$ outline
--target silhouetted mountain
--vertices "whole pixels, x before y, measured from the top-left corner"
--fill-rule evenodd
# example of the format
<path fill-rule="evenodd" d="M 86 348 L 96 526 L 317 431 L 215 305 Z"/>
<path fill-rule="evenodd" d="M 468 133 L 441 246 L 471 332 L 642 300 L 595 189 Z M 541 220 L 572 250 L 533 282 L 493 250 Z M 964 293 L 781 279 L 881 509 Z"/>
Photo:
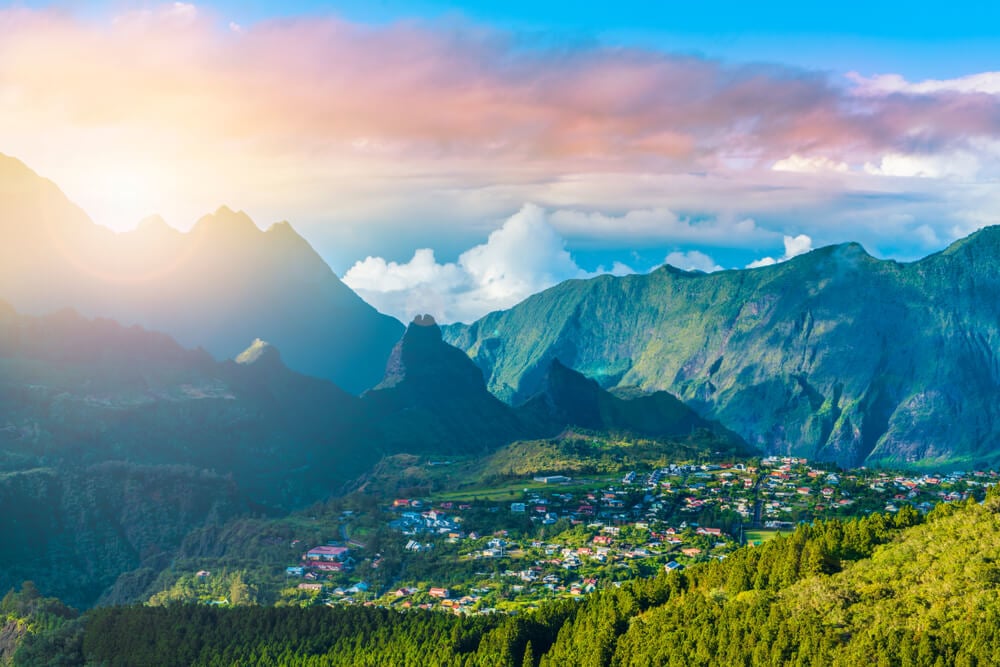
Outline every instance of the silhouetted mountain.
<path fill-rule="evenodd" d="M 481 372 L 463 352 L 443 342 L 440 328 L 430 315 L 416 317 L 391 353 L 383 381 L 362 396 L 368 412 L 381 429 L 385 451 L 411 451 L 460 452 L 479 451 L 504 444 L 524 434 L 524 428 L 512 410 L 487 391 Z"/>
<path fill-rule="evenodd" d="M 133 231 L 117 234 L 96 225 L 49 180 L 43 179 L 15 159 L 0 155 L 0 299 L 8 300 L 22 313 L 43 314 L 69 306 L 88 316 L 101 316 L 167 333 L 186 346 L 202 346 L 217 358 L 231 358 L 257 335 L 285 350 L 287 364 L 296 370 L 329 379 L 357 394 L 379 381 L 389 351 L 404 329 L 398 321 L 378 313 L 344 285 L 302 237 L 285 221 L 261 232 L 245 213 L 223 208 L 200 219 L 189 233 L 179 233 L 156 216 L 146 219 Z"/>

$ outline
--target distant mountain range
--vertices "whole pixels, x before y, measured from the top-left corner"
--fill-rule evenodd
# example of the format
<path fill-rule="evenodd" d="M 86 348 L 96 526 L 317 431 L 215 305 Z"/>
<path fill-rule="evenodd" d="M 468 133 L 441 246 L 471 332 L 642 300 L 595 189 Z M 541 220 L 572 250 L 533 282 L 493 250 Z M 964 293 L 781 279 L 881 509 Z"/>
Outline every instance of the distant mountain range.
<path fill-rule="evenodd" d="M 272 342 L 291 369 L 330 380 L 355 396 L 369 390 L 365 400 L 354 404 L 360 425 L 379 430 L 374 451 L 484 450 L 514 439 L 548 432 L 566 422 L 649 434 L 700 415 L 719 428 L 722 423 L 757 449 L 853 464 L 876 463 L 966 466 L 1000 464 L 1000 305 L 1000 228 L 986 228 L 930 257 L 908 264 L 874 259 L 857 243 L 826 247 L 770 267 L 703 274 L 665 266 L 649 274 L 568 281 L 474 323 L 446 326 L 442 337 L 472 358 L 438 345 L 436 324 L 415 330 L 375 311 L 342 283 L 316 253 L 286 222 L 261 232 L 246 215 L 222 208 L 181 234 L 154 217 L 128 233 L 116 234 L 96 225 L 52 184 L 12 158 L 0 158 L 0 296 L 23 313 L 41 315 L 66 307 L 169 334 L 185 347 L 202 347 L 217 359 L 233 358 L 254 338 Z M 571 369 L 595 380 L 602 393 L 575 378 L 566 382 Z"/>
<path fill-rule="evenodd" d="M 246 214 L 223 207 L 199 220 L 189 233 L 181 233 L 155 217 L 144 221 L 133 231 L 117 234 L 95 224 L 54 185 L 14 159 L 0 154 L 0 297 L 25 314 L 44 314 L 70 306 L 85 315 L 106 317 L 170 334 L 186 347 L 203 347 L 218 359 L 232 358 L 257 336 L 282 348 L 288 365 L 301 372 L 330 379 L 351 393 L 359 393 L 378 382 L 390 351 L 404 329 L 396 319 L 380 314 L 344 285 L 302 237 L 285 221 L 261 232 Z"/>
<path fill-rule="evenodd" d="M 686 436 L 699 429 L 711 431 L 735 448 L 743 444 L 719 425 L 703 420 L 672 396 L 646 396 L 627 401 L 612 396 L 573 370 L 557 367 L 547 389 L 525 408 L 514 409 L 489 394 L 479 370 L 464 353 L 442 341 L 441 330 L 429 316 L 412 323 L 394 349 L 382 382 L 358 399 L 327 381 L 289 371 L 276 348 L 258 339 L 234 361 L 216 362 L 203 351 L 187 351 L 167 336 L 101 319 L 90 321 L 69 310 L 42 317 L 22 316 L 0 301 L 0 470 L 25 470 L 40 466 L 79 466 L 117 460 L 144 465 L 187 465 L 231 475 L 252 501 L 273 506 L 301 506 L 338 492 L 342 484 L 370 468 L 383 456 L 401 453 L 483 453 L 521 438 L 549 437 L 571 426 L 657 437 Z"/>
<path fill-rule="evenodd" d="M 874 259 L 857 243 L 826 247 L 770 267 L 703 274 L 665 266 L 649 274 L 568 281 L 536 295 L 509 310 L 493 313 L 470 325 L 447 326 L 444 338 L 467 352 L 484 373 L 491 392 L 515 405 L 527 402 L 544 386 L 553 359 L 594 378 L 604 387 L 670 391 L 708 418 L 716 419 L 762 450 L 831 460 L 847 466 L 875 462 L 962 466 L 1000 462 L 1000 228 L 986 228 L 923 260 L 907 264 Z"/>

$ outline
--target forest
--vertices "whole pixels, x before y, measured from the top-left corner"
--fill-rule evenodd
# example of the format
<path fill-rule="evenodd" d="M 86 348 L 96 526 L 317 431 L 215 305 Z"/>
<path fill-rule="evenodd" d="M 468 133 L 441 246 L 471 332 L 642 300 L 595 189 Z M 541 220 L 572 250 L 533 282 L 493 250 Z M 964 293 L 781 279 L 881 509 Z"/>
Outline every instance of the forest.
<path fill-rule="evenodd" d="M 582 601 L 560 601 L 523 615 L 466 617 L 416 610 L 398 612 L 372 607 L 327 608 L 217 607 L 201 605 L 103 607 L 76 617 L 51 601 L 42 606 L 32 585 L 7 595 L 1 608 L 9 624 L 19 622 L 34 627 L 13 657 L 13 664 L 118 665 L 427 665 L 701 665 L 991 665 L 1000 647 L 1000 515 L 1000 493 L 992 489 L 983 502 L 943 503 L 925 516 L 906 506 L 894 515 L 875 514 L 855 520 L 831 520 L 802 525 L 792 534 L 736 551 L 724 559 L 599 590 Z"/>

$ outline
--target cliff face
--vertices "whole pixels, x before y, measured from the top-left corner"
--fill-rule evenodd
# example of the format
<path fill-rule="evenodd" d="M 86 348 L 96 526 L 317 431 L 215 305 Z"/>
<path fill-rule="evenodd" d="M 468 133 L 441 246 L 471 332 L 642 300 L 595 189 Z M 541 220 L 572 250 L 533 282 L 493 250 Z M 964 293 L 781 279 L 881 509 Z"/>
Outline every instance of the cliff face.
<path fill-rule="evenodd" d="M 671 391 L 705 417 L 716 419 L 762 450 L 832 460 L 848 466 L 875 461 L 967 464 L 1000 461 L 1000 280 L 995 268 L 1000 260 L 1000 230 L 988 227 L 940 253 L 910 264 L 876 260 L 856 244 L 827 247 L 772 267 L 704 274 L 664 267 L 648 275 L 568 281 L 503 312 L 494 313 L 473 324 L 447 327 L 446 339 L 466 351 L 481 368 L 492 392 L 517 405 L 539 391 L 552 358 L 598 380 L 602 386 Z"/>

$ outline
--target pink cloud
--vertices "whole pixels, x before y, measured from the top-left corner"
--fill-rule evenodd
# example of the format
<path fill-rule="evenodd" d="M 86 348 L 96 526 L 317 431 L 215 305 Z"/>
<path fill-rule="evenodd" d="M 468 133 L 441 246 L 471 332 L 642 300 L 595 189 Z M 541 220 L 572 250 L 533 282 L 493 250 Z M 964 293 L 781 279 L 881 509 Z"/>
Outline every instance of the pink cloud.
<path fill-rule="evenodd" d="M 142 174 L 164 192 L 162 202 L 206 200 L 190 219 L 224 201 L 259 212 L 256 217 L 295 215 L 294 201 L 313 211 L 338 209 L 354 220 L 411 211 L 406 192 L 418 192 L 438 208 L 486 221 L 527 201 L 613 212 L 637 207 L 723 213 L 740 220 L 773 206 L 800 207 L 804 178 L 827 178 L 822 188 L 867 190 L 888 171 L 864 166 L 937 155 L 973 155 L 980 172 L 989 174 L 996 155 L 980 156 L 982 140 L 1000 137 L 1000 100 L 990 73 L 949 82 L 908 82 L 900 78 L 846 78 L 777 65 L 741 65 L 633 48 L 527 46 L 508 34 L 459 21 L 368 26 L 324 16 L 233 25 L 229 18 L 185 3 L 172 3 L 97 24 L 55 10 L 0 9 L 0 150 L 22 156 L 78 194 L 87 210 L 99 204 L 85 199 L 96 190 L 79 168 L 91 164 L 95 172 L 116 160 L 119 172 Z M 121 213 L 137 219 L 163 207 Z M 812 199 L 831 196 L 813 182 Z M 810 165 L 837 165 L 836 169 L 806 169 Z"/>
<path fill-rule="evenodd" d="M 0 68 L 5 86 L 17 89 L 21 106 L 83 126 L 138 125 L 168 131 L 284 145 L 292 142 L 345 149 L 362 138 L 399 152 L 434 158 L 491 155 L 574 162 L 566 168 L 637 160 L 685 167 L 714 165 L 724 151 L 763 161 L 812 152 L 862 162 L 878 151 L 910 145 L 951 143 L 970 135 L 995 135 L 1000 129 L 996 98 L 948 88 L 916 89 L 859 82 L 865 93 L 863 109 L 856 110 L 854 90 L 833 84 L 826 76 L 778 66 L 728 66 L 709 60 L 630 49 L 524 49 L 503 35 L 470 26 L 403 23 L 382 27 L 359 26 L 333 18 L 270 21 L 234 30 L 190 5 L 175 3 L 161 9 L 124 15 L 110 25 L 94 26 L 51 11 L 8 10 L 0 13 Z"/>

